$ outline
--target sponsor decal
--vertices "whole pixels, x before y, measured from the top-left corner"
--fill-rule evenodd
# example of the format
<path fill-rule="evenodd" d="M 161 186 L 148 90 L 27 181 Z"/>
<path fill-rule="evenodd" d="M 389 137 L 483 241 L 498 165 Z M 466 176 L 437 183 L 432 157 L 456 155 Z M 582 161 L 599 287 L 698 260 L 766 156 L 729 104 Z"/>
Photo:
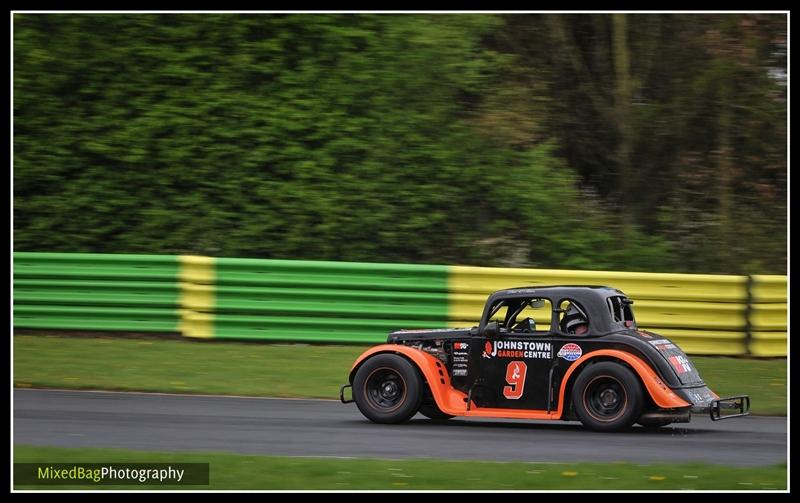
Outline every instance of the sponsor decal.
<path fill-rule="evenodd" d="M 670 356 L 669 359 L 670 362 L 677 372 L 680 374 L 693 371 L 687 358 L 683 356 L 678 355 L 676 356 Z"/>
<path fill-rule="evenodd" d="M 527 364 L 523 361 L 513 361 L 508 364 L 506 372 L 506 381 L 510 386 L 504 386 L 503 391 L 505 398 L 514 400 L 518 399 L 522 396 L 524 389 L 525 379 L 527 371 Z"/>
<path fill-rule="evenodd" d="M 582 356 L 582 350 L 578 344 L 572 343 L 568 343 L 561 347 L 557 355 L 557 356 L 562 358 L 568 361 L 574 361 Z"/>
<path fill-rule="evenodd" d="M 662 351 L 666 351 L 670 349 L 676 349 L 676 345 L 665 339 L 660 339 L 658 340 L 647 341 L 657 349 L 657 350 Z"/>
<path fill-rule="evenodd" d="M 499 357 L 514 358 L 548 359 L 552 357 L 552 346 L 551 342 L 519 341 L 508 340 L 506 341 L 486 342 L 482 356 L 485 358 Z"/>
<path fill-rule="evenodd" d="M 467 350 L 469 346 L 467 342 L 453 342 L 452 363 L 452 376 L 464 376 L 468 375 L 469 358 L 469 354 Z"/>
<path fill-rule="evenodd" d="M 641 330 L 637 330 L 637 332 L 640 336 L 648 339 L 652 338 L 650 334 L 647 332 Z"/>

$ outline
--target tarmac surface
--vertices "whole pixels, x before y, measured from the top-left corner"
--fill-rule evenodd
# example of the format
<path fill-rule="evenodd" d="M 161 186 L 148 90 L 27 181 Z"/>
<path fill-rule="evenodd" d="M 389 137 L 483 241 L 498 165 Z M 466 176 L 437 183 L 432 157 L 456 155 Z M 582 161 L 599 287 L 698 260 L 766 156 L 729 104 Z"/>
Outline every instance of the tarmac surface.
<path fill-rule="evenodd" d="M 287 399 L 90 391 L 15 389 L 13 395 L 13 444 L 70 447 L 99 447 L 154 451 L 216 451 L 251 454 L 332 457 L 362 457 L 388 459 L 413 458 L 546 462 L 605 462 L 622 461 L 646 464 L 662 462 L 702 462 L 742 466 L 764 465 L 787 462 L 787 418 L 750 416 L 714 422 L 704 416 L 693 416 L 692 421 L 651 430 L 637 426 L 620 433 L 599 433 L 586 430 L 578 422 L 501 420 L 471 418 L 434 422 L 420 415 L 401 425 L 377 425 L 364 418 L 354 405 L 331 400 Z"/>

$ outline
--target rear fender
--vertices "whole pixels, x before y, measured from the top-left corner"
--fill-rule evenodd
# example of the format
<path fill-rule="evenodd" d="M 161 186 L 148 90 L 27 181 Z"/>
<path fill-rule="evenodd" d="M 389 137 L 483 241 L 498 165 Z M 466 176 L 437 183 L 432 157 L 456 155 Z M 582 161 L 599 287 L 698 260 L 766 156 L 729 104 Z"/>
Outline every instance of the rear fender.
<path fill-rule="evenodd" d="M 403 345 L 391 344 L 383 344 L 369 349 L 359 356 L 351 369 L 348 380 L 352 384 L 354 376 L 358 369 L 366 360 L 375 355 L 391 353 L 401 355 L 410 361 L 416 366 L 427 382 L 436 404 L 442 412 L 452 415 L 463 415 L 466 410 L 466 395 L 452 387 L 448 371 L 445 365 L 437 358 L 424 351 Z"/>
<path fill-rule="evenodd" d="M 649 395 L 658 407 L 668 409 L 688 407 L 692 405 L 679 396 L 661 380 L 653 369 L 646 362 L 634 355 L 620 350 L 599 350 L 585 354 L 574 363 L 567 371 L 561 385 L 559 395 L 561 397 L 558 410 L 558 415 L 562 415 L 567 397 L 566 392 L 567 387 L 587 364 L 599 358 L 606 360 L 610 358 L 627 363 L 639 377 Z"/>

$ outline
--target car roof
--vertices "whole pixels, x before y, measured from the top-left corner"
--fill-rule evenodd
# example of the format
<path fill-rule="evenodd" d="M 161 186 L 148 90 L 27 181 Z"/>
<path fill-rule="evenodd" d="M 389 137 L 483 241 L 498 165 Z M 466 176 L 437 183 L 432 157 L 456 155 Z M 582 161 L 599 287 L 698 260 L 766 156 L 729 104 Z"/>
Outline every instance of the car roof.
<path fill-rule="evenodd" d="M 544 297 L 572 296 L 585 297 L 594 297 L 599 299 L 603 299 L 614 296 L 626 296 L 623 292 L 617 289 L 606 286 L 592 285 L 556 285 L 554 286 L 530 286 L 505 289 L 496 291 L 490 295 L 490 299 L 495 300 L 499 298 L 508 298 L 534 296 L 540 295 Z"/>
<path fill-rule="evenodd" d="M 594 330 L 599 333 L 606 333 L 615 328 L 605 300 L 610 297 L 623 296 L 627 297 L 622 291 L 607 286 L 585 285 L 556 285 L 554 286 L 532 286 L 513 288 L 496 291 L 490 295 L 486 303 L 480 325 L 481 329 L 485 325 L 489 311 L 492 305 L 501 300 L 519 298 L 546 298 L 558 303 L 561 299 L 568 298 L 579 303 L 587 315 Z"/>

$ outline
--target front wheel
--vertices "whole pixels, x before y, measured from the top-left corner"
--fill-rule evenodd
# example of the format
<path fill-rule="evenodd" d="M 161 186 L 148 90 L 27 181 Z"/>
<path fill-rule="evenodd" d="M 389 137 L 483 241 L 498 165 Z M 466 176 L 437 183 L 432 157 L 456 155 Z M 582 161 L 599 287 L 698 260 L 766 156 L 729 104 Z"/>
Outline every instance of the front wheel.
<path fill-rule="evenodd" d="M 600 362 L 589 366 L 582 371 L 575 382 L 572 399 L 575 412 L 582 423 L 589 428 L 598 431 L 617 431 L 631 426 L 641 415 L 642 405 L 642 386 L 634 373 L 626 367 L 620 364 L 612 362 Z"/>
<path fill-rule="evenodd" d="M 403 357 L 393 354 L 380 354 L 370 358 L 360 366 L 353 380 L 353 397 L 359 410 L 370 420 L 377 423 L 400 423 L 406 421 L 416 414 L 420 407 L 422 396 L 422 381 L 416 367 Z"/>

